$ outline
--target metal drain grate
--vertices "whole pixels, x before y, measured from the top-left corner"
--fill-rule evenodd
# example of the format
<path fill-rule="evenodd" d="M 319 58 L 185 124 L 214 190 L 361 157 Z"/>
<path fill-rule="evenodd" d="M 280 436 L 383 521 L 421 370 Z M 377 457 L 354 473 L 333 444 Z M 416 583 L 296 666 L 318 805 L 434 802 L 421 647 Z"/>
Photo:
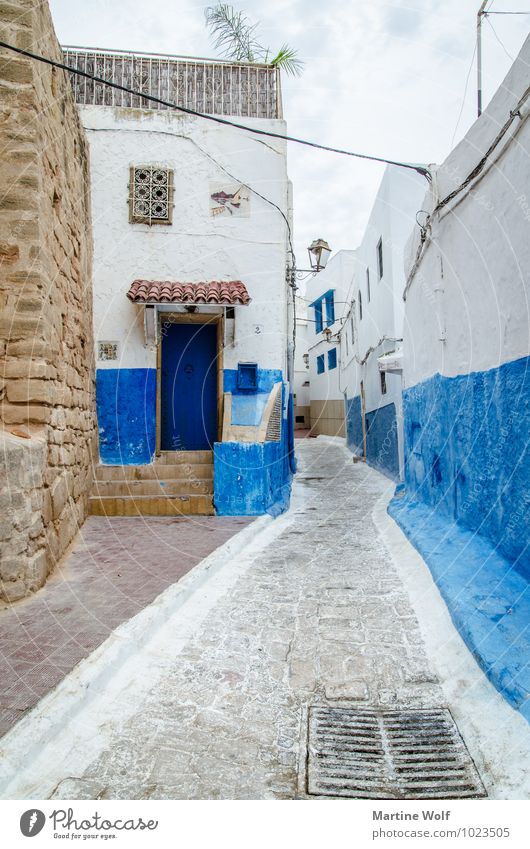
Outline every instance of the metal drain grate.
<path fill-rule="evenodd" d="M 309 726 L 307 762 L 307 792 L 311 795 L 360 798 L 399 799 L 421 799 L 481 797 L 487 795 L 468 751 L 448 710 L 376 711 L 324 706 L 314 706 L 309 709 Z"/>

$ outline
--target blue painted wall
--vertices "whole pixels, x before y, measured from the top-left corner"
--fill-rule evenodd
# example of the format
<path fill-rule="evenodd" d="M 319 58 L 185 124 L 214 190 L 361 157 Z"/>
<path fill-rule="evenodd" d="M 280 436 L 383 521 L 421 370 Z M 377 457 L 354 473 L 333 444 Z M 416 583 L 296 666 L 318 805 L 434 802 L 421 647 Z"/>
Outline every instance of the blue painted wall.
<path fill-rule="evenodd" d="M 366 448 L 368 464 L 395 480 L 399 480 L 399 453 L 397 420 L 395 404 L 391 403 L 380 408 L 366 413 Z M 363 456 L 363 443 L 361 397 L 357 396 L 346 401 L 346 424 L 347 444 L 351 451 L 358 456 Z"/>
<path fill-rule="evenodd" d="M 530 358 L 523 358 L 487 371 L 449 378 L 437 375 L 404 392 L 405 478 L 407 496 L 436 508 L 442 513 L 492 541 L 499 552 L 523 574 L 530 579 L 530 487 Z"/>
<path fill-rule="evenodd" d="M 292 474 L 295 470 L 293 426 L 293 404 L 291 395 L 288 401 L 288 417 L 282 420 L 281 440 L 277 442 L 253 443 L 230 442 L 214 443 L 214 503 L 217 515 L 261 515 L 267 513 L 277 515 L 287 509 L 289 504 Z M 278 379 L 282 380 L 281 372 L 273 372 L 280 377 L 271 378 L 271 388 Z"/>
<path fill-rule="evenodd" d="M 397 421 L 395 404 L 392 403 L 366 413 L 366 451 L 368 464 L 395 480 L 399 480 L 399 458 Z"/>
<path fill-rule="evenodd" d="M 530 596 L 527 579 L 511 566 L 510 561 L 500 555 L 491 542 L 446 517 L 442 512 L 402 494 L 399 489 L 388 511 L 398 523 L 425 560 L 446 603 L 453 621 L 476 660 L 487 676 L 511 705 L 530 721 L 530 634 L 528 628 L 530 620 Z"/>
<path fill-rule="evenodd" d="M 362 412 L 361 405 L 361 396 L 356 396 L 352 398 L 345 401 L 346 408 L 346 431 L 347 445 L 354 454 L 362 456 L 363 452 Z"/>
<path fill-rule="evenodd" d="M 232 397 L 232 412 L 231 423 L 235 425 L 243 426 L 247 425 L 256 426 L 260 424 L 266 405 L 270 396 L 269 392 L 265 393 L 245 394 L 234 394 Z"/>
<path fill-rule="evenodd" d="M 156 445 L 156 369 L 97 369 L 96 374 L 96 400 L 99 435 L 99 449 L 101 461 L 106 464 L 129 465 L 148 463 L 152 461 Z"/>
<path fill-rule="evenodd" d="M 530 509 L 529 483 L 530 479 L 530 358 L 523 358 L 487 371 L 449 378 L 436 375 L 404 392 L 405 482 L 398 490 L 388 509 L 423 557 L 448 606 L 452 619 L 482 669 L 510 704 L 530 721 L 530 589 Z"/>
<path fill-rule="evenodd" d="M 270 393 L 274 385 L 283 379 L 282 371 L 277 369 L 266 369 L 258 368 L 258 384 L 256 390 L 249 390 L 239 389 L 237 385 L 237 378 L 238 374 L 237 369 L 224 369 L 224 392 L 230 392 L 234 395 L 239 394 L 266 393 Z"/>

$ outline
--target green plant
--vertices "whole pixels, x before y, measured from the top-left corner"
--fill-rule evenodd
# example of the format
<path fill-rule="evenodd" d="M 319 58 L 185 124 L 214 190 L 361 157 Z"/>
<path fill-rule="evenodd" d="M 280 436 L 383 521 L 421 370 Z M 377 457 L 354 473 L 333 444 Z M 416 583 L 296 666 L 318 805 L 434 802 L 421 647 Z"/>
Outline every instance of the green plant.
<path fill-rule="evenodd" d="M 214 40 L 214 46 L 228 58 L 236 61 L 255 62 L 261 62 L 278 67 L 293 76 L 299 76 L 302 72 L 304 63 L 299 58 L 296 50 L 285 43 L 271 60 L 269 57 L 272 51 L 268 48 L 263 47 L 255 38 L 255 34 L 258 24 L 251 24 L 244 12 L 235 10 L 230 4 L 219 3 L 215 6 L 209 7 L 205 10 L 206 23 Z"/>

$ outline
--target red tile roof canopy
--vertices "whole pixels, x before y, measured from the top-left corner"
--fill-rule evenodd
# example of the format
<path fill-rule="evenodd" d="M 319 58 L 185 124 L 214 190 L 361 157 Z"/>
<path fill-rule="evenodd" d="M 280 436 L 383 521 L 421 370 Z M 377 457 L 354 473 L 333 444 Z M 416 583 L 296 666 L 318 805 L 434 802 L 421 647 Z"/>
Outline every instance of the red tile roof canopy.
<path fill-rule="evenodd" d="M 215 281 L 192 283 L 186 283 L 167 281 L 134 280 L 126 296 L 134 303 L 162 303 L 232 305 L 246 305 L 250 303 L 250 299 L 246 286 L 240 281 Z"/>

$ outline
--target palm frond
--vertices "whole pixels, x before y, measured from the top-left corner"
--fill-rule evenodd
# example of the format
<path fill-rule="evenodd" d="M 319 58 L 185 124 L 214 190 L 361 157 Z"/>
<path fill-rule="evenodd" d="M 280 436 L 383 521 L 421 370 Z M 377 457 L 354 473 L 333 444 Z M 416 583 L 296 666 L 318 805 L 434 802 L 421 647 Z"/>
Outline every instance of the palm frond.
<path fill-rule="evenodd" d="M 205 11 L 206 24 L 215 40 L 215 48 L 222 52 L 226 57 L 238 61 L 246 61 L 251 62 L 255 61 L 256 44 L 253 37 L 257 25 L 251 25 L 243 12 L 238 12 L 229 4 L 221 3 L 214 7 L 208 7 Z"/>
<path fill-rule="evenodd" d="M 232 5 L 225 3 L 220 3 L 205 9 L 206 24 L 214 40 L 215 49 L 220 51 L 226 58 L 240 62 L 261 62 L 278 67 L 293 76 L 301 75 L 304 64 L 298 57 L 297 51 L 284 44 L 273 59 L 269 58 L 271 50 L 262 46 L 256 38 L 255 34 L 258 24 L 251 25 L 243 11 L 236 11 Z"/>
<path fill-rule="evenodd" d="M 303 73 L 304 62 L 298 58 L 298 51 L 284 44 L 280 49 L 275 57 L 268 63 L 283 70 L 288 74 L 294 76 L 299 76 Z"/>

